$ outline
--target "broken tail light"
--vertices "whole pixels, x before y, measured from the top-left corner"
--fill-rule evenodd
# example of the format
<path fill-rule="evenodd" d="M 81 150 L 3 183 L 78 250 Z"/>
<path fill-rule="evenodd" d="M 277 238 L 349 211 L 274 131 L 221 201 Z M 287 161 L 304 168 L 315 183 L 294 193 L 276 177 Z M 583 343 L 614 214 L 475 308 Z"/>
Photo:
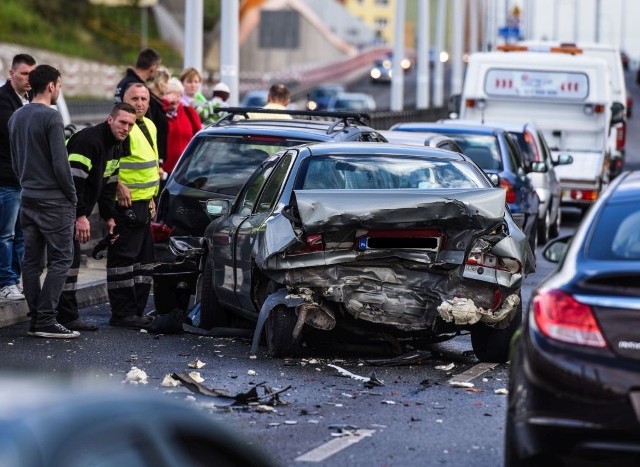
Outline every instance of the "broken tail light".
<path fill-rule="evenodd" d="M 318 233 L 319 234 L 310 234 L 305 237 L 305 245 L 296 252 L 300 253 L 308 253 L 322 251 L 324 250 L 324 240 L 322 234 Z"/>
<path fill-rule="evenodd" d="M 607 345 L 590 306 L 579 302 L 574 297 L 567 293 L 559 290 L 540 290 L 533 300 L 533 310 L 535 323 L 543 334 L 553 339 L 578 345 L 603 348 Z"/>
<path fill-rule="evenodd" d="M 170 236 L 173 231 L 173 228 L 171 228 L 162 222 L 151 222 L 151 230 L 152 236 L 154 243 L 164 243 L 168 242 Z"/>
<path fill-rule="evenodd" d="M 512 258 L 502 258 L 494 255 L 483 253 L 474 253 L 472 252 L 467 259 L 465 264 L 471 266 L 478 267 L 482 267 L 507 271 L 513 274 L 519 272 L 521 268 L 520 262 Z"/>
<path fill-rule="evenodd" d="M 506 201 L 508 204 L 512 204 L 516 202 L 516 193 L 514 188 L 512 184 L 509 180 L 506 179 L 501 177 L 500 180 L 500 187 L 506 190 Z"/>

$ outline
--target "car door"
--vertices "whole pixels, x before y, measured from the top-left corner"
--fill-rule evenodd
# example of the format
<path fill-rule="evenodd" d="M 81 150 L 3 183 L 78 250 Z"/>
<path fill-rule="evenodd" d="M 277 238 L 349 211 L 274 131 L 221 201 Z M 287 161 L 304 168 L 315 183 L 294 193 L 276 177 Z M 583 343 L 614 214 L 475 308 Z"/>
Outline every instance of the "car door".
<path fill-rule="evenodd" d="M 230 214 L 216 224 L 214 230 L 211 234 L 212 254 L 214 259 L 213 276 L 213 284 L 218 300 L 225 305 L 236 308 L 240 308 L 236 293 L 236 284 L 243 281 L 243 272 L 236 270 L 236 263 L 235 258 L 236 252 L 250 247 L 244 243 L 250 240 L 244 235 L 238 235 L 240 228 L 251 216 L 264 183 L 275 166 L 278 158 L 273 156 L 262 163 L 251 176 L 242 188 L 231 209 Z M 256 219 L 251 219 L 250 225 L 254 223 Z"/>
<path fill-rule="evenodd" d="M 252 284 L 253 250 L 255 245 L 256 233 L 271 214 L 275 208 L 282 192 L 283 187 L 288 177 L 291 166 L 297 152 L 290 150 L 280 157 L 275 166 L 269 170 L 265 170 L 261 177 L 261 184 L 256 201 L 253 205 L 251 214 L 242 220 L 235 233 L 235 242 L 234 269 L 236 276 L 235 287 L 236 299 L 242 309 L 248 311 L 257 311 L 252 300 Z"/>

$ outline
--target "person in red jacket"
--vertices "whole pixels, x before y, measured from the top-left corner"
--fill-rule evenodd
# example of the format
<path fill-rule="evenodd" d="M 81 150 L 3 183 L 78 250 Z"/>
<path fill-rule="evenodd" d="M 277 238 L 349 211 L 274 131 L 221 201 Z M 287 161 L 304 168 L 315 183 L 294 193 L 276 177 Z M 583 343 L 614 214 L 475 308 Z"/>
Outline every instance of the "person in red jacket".
<path fill-rule="evenodd" d="M 168 83 L 167 91 L 163 99 L 168 122 L 167 145 L 167 156 L 162 166 L 162 170 L 168 175 L 172 172 L 180 156 L 193 136 L 200 130 L 202 126 L 200 118 L 195 109 L 190 106 L 185 106 L 180 102 L 184 91 L 182 83 L 176 78 L 171 78 Z"/>

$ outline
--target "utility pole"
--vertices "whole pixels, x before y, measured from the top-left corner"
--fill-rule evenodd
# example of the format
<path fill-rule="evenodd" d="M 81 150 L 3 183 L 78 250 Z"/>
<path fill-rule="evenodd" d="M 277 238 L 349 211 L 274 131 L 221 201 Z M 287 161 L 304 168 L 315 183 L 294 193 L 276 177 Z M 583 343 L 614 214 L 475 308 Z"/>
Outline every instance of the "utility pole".
<path fill-rule="evenodd" d="M 202 74 L 203 54 L 203 0 L 190 0 L 185 2 L 184 39 L 184 58 L 183 69 L 189 67 L 193 67 Z"/>
<path fill-rule="evenodd" d="M 221 7 L 220 72 L 220 80 L 228 85 L 230 89 L 230 96 L 228 101 L 231 106 L 237 105 L 239 96 L 239 48 L 238 44 L 239 26 L 239 0 L 225 0 L 221 3 Z"/>
<path fill-rule="evenodd" d="M 430 103 L 430 67 L 429 60 L 430 38 L 430 0 L 418 0 L 418 23 L 417 65 L 417 80 L 416 105 L 417 109 L 424 109 L 429 107 Z"/>
<path fill-rule="evenodd" d="M 436 44 L 434 62 L 434 96 L 433 103 L 435 107 L 442 107 L 444 99 L 444 66 L 440 59 L 440 55 L 443 50 L 446 15 L 446 0 L 438 0 L 437 8 L 436 27 Z"/>
<path fill-rule="evenodd" d="M 466 0 L 454 0 L 453 5 L 453 11 L 457 13 L 453 15 L 452 40 L 451 67 L 452 72 L 451 79 L 451 95 L 460 94 L 462 90 L 463 72 L 463 44 L 465 17 L 465 4 Z"/>
<path fill-rule="evenodd" d="M 393 58 L 392 63 L 391 98 L 391 104 L 390 106 L 392 111 L 399 111 L 403 110 L 404 104 L 403 88 L 404 84 L 404 72 L 401 64 L 405 54 L 404 46 L 405 10 L 405 0 L 396 0 L 396 16 L 394 38 Z"/>

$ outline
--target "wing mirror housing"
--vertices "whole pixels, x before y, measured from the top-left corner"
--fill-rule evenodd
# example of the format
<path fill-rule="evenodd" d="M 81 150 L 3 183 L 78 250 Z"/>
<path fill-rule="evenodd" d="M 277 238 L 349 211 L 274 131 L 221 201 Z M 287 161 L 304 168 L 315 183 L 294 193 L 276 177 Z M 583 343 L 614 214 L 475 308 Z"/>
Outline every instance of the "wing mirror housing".
<path fill-rule="evenodd" d="M 230 200 L 224 199 L 211 199 L 206 201 L 205 209 L 208 216 L 212 219 L 216 218 L 229 213 L 231 204 Z"/>

